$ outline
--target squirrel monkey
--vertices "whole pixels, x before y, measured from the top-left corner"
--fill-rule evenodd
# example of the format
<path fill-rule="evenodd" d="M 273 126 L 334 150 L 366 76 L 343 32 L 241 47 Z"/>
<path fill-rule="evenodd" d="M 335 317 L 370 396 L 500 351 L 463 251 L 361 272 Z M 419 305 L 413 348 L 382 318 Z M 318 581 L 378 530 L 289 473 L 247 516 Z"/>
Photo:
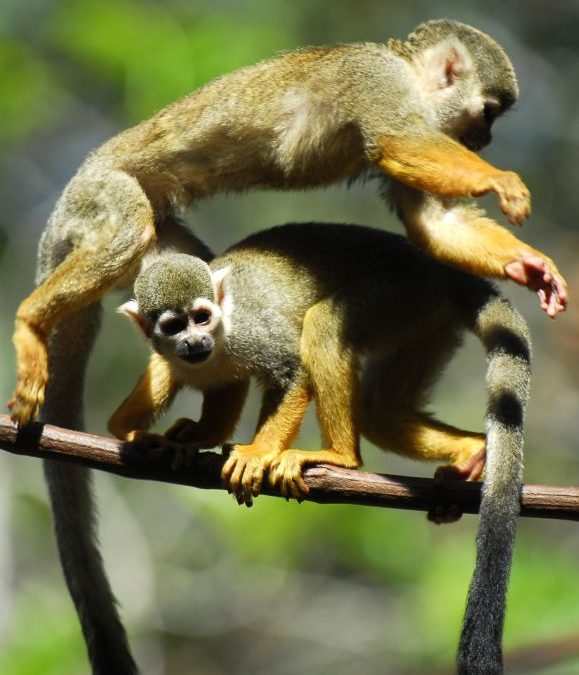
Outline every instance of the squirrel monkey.
<path fill-rule="evenodd" d="M 475 575 L 471 585 L 459 655 L 460 673 L 497 673 L 501 671 L 501 638 L 506 590 L 518 513 L 522 477 L 523 421 L 529 386 L 530 339 L 525 322 L 490 283 L 427 257 L 402 237 L 363 227 L 314 224 L 284 225 L 249 237 L 209 263 L 181 253 L 161 257 L 139 275 L 135 285 L 135 298 L 120 308 L 135 321 L 155 349 L 144 375 L 108 424 L 111 431 L 121 439 L 133 440 L 146 431 L 184 385 L 194 387 L 205 394 L 199 421 L 181 419 L 167 431 L 166 438 L 205 448 L 228 441 L 239 418 L 251 377 L 257 377 L 264 391 L 256 435 L 249 445 L 234 445 L 223 469 L 223 478 L 240 503 L 250 504 L 261 488 L 265 475 L 287 497 L 301 498 L 308 490 L 301 469 L 316 462 L 351 468 L 360 467 L 359 434 L 379 446 L 415 458 L 446 462 L 439 472 L 472 481 L 479 478 L 487 455 Z M 465 327 L 479 336 L 488 353 L 487 385 L 490 393 L 486 436 L 445 425 L 424 411 L 430 387 L 458 344 Z M 314 400 L 326 449 L 308 452 L 290 447 L 310 400 Z"/>
<path fill-rule="evenodd" d="M 403 41 L 318 47 L 285 54 L 219 78 L 102 145 L 90 155 L 62 193 L 40 243 L 38 287 L 18 308 L 14 337 L 17 356 L 17 384 L 9 405 L 13 420 L 22 426 L 40 414 L 43 421 L 74 428 L 82 427 L 82 394 L 86 362 L 99 326 L 99 299 L 115 286 L 135 279 L 142 257 L 156 247 L 168 246 L 205 255 L 180 226 L 177 215 L 186 204 L 219 193 L 253 188 L 300 189 L 323 186 L 359 176 L 372 166 L 393 182 L 393 201 L 413 240 L 436 257 L 482 275 L 513 279 L 539 292 L 543 308 L 552 316 L 566 306 L 565 284 L 552 261 L 488 219 L 453 203 L 453 198 L 476 197 L 494 190 L 509 221 L 519 224 L 530 212 L 529 192 L 515 173 L 495 168 L 473 153 L 489 142 L 492 123 L 517 100 L 518 88 L 513 66 L 500 46 L 483 32 L 450 20 L 423 23 Z M 46 470 L 53 505 L 59 549 L 68 584 L 80 615 L 95 673 L 135 673 L 135 669 L 96 547 L 87 471 L 78 466 L 49 463 Z"/>
<path fill-rule="evenodd" d="M 492 122 L 517 100 L 518 86 L 512 64 L 500 46 L 485 33 L 455 21 L 437 20 L 420 25 L 405 41 L 391 40 L 386 45 L 367 43 L 312 48 L 284 54 L 219 78 L 164 109 L 146 121 L 114 137 L 90 155 L 63 192 L 51 218 L 41 246 L 42 254 L 51 257 L 50 273 L 18 309 L 14 339 L 18 360 L 17 386 L 10 404 L 13 419 L 22 425 L 37 416 L 48 377 L 47 338 L 60 321 L 91 304 L 137 269 L 141 258 L 165 233 L 166 221 L 188 203 L 222 192 L 241 191 L 251 188 L 300 189 L 323 186 L 362 174 L 372 166 L 409 189 L 393 190 L 393 199 L 413 241 L 436 257 L 481 275 L 512 279 L 540 292 L 542 306 L 552 316 L 566 306 L 565 284 L 553 262 L 474 210 L 455 208 L 451 198 L 480 196 L 494 190 L 509 221 L 520 224 L 530 213 L 530 193 L 515 173 L 494 168 L 473 152 L 490 143 Z M 433 203 L 421 193 L 435 196 Z"/>

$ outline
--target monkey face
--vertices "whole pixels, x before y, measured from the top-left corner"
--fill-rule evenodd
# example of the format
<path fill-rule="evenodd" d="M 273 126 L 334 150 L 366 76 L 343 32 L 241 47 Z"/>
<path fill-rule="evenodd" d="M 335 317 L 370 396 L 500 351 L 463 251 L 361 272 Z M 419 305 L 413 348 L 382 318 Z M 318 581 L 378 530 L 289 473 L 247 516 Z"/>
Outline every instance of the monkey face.
<path fill-rule="evenodd" d="M 176 358 L 180 361 L 194 365 L 206 362 L 213 354 L 222 323 L 221 318 L 221 311 L 218 305 L 205 298 L 198 298 L 191 307 L 186 310 L 165 310 L 157 319 L 153 328 L 152 339 L 154 348 L 164 356 Z"/>
<path fill-rule="evenodd" d="M 504 106 L 500 104 L 497 100 L 490 99 L 485 101 L 480 113 L 471 120 L 465 127 L 459 138 L 460 142 L 469 149 L 475 151 L 480 150 L 490 143 L 492 139 L 491 129 L 494 122 L 504 111 Z"/>

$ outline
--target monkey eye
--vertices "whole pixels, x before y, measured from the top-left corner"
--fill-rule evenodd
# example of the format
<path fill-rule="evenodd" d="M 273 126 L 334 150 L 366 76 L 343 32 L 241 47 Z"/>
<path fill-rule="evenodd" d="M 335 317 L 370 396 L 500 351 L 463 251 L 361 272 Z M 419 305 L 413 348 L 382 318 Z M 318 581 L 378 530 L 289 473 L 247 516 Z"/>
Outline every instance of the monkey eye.
<path fill-rule="evenodd" d="M 185 329 L 187 325 L 187 321 L 186 317 L 173 317 L 160 321 L 160 327 L 161 331 L 166 335 L 170 336 L 175 335 Z"/>
<path fill-rule="evenodd" d="M 198 310 L 192 314 L 192 319 L 195 324 L 203 326 L 209 324 L 211 319 L 211 314 L 206 310 Z"/>

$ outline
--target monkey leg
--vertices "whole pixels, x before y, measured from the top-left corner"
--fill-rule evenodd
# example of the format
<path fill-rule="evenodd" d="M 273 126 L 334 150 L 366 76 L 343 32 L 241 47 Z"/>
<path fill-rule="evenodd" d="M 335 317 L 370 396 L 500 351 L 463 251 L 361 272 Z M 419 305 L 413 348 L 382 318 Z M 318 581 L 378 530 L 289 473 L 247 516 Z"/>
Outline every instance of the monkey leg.
<path fill-rule="evenodd" d="M 277 456 L 286 452 L 288 447 L 297 434 L 311 398 L 311 393 L 305 377 L 302 372 L 296 379 L 293 385 L 286 389 L 272 387 L 264 392 L 264 400 L 256 434 L 251 444 L 245 445 L 234 445 L 222 470 L 222 477 L 231 492 L 235 494 L 239 504 L 252 505 L 253 498 L 260 493 L 264 475 Z"/>
<path fill-rule="evenodd" d="M 133 269 L 154 240 L 155 232 L 152 215 L 149 210 L 149 218 L 144 218 L 132 226 L 125 224 L 122 232 L 113 232 L 107 235 L 107 239 L 98 247 L 81 242 L 21 304 L 18 309 L 13 339 L 17 355 L 17 384 L 9 404 L 12 419 L 22 426 L 36 417 L 43 402 L 48 375 L 47 339 L 55 324 L 69 315 L 97 301 Z"/>
<path fill-rule="evenodd" d="M 402 183 L 414 188 L 442 197 L 478 197 L 493 191 L 497 194 L 501 209 L 512 224 L 519 224 L 530 215 L 530 192 L 516 173 L 497 169 L 459 143 L 442 133 L 435 136 L 406 138 L 393 136 L 386 136 L 381 139 L 381 153 L 377 163 L 380 168 Z"/>
<path fill-rule="evenodd" d="M 456 473 L 463 479 L 476 480 L 480 476 L 484 463 L 485 436 L 480 433 L 465 431 L 435 420 L 420 409 L 427 403 L 431 387 L 459 342 L 457 331 L 449 324 L 444 332 L 438 330 L 438 325 L 431 326 L 432 333 L 425 334 L 422 338 L 405 344 L 386 356 L 377 356 L 368 358 L 361 376 L 361 433 L 375 445 L 413 458 L 434 461 L 443 461 L 453 466 Z"/>
<path fill-rule="evenodd" d="M 399 184 L 392 185 L 392 196 L 396 209 L 408 232 L 409 238 L 438 259 L 478 275 L 505 279 L 509 278 L 537 293 L 543 310 L 551 317 L 565 310 L 567 302 L 567 284 L 553 261 L 543 253 L 522 242 L 504 228 L 485 216 L 483 211 L 471 204 L 446 202 Z"/>
<path fill-rule="evenodd" d="M 477 481 L 483 473 L 486 456 L 486 440 L 484 434 L 465 431 L 437 421 L 426 415 L 416 412 L 391 411 L 391 416 L 382 417 L 380 428 L 376 425 L 363 430 L 363 435 L 376 445 L 408 456 L 416 459 L 448 462 L 436 470 L 435 477 L 438 481 L 453 480 Z M 449 503 L 429 509 L 427 519 L 438 524 L 456 522 L 463 514 L 457 504 Z"/>
<path fill-rule="evenodd" d="M 446 462 L 435 473 L 436 478 L 474 481 L 481 477 L 486 457 L 484 434 L 462 430 L 440 422 L 418 409 L 427 401 L 430 386 L 454 349 L 458 337 L 452 331 L 444 335 L 432 335 L 430 340 L 423 340 L 403 347 L 386 358 L 377 357 L 368 360 L 361 378 L 362 397 L 361 416 L 361 433 L 375 445 L 416 459 Z M 453 504 L 429 511 L 429 519 L 438 523 L 455 521 L 461 516 L 460 510 Z"/>
<path fill-rule="evenodd" d="M 369 420 L 362 414 L 363 423 L 362 434 L 375 445 L 415 459 L 433 461 L 445 461 L 448 465 L 437 469 L 437 476 L 474 481 L 479 480 L 484 467 L 486 438 L 484 434 L 466 431 L 440 422 L 431 418 L 427 415 L 416 411 L 395 409 Z"/>
<path fill-rule="evenodd" d="M 299 500 L 309 491 L 302 477 L 303 466 L 320 463 L 325 463 L 346 468 L 360 467 L 358 420 L 359 403 L 358 398 L 359 387 L 355 355 L 340 339 L 342 316 L 330 298 L 309 309 L 304 318 L 300 349 L 300 353 L 310 380 L 323 439 L 328 448 L 312 452 L 294 449 L 287 450 L 275 457 L 270 466 L 270 482 L 279 488 L 286 498 L 293 497 Z"/>

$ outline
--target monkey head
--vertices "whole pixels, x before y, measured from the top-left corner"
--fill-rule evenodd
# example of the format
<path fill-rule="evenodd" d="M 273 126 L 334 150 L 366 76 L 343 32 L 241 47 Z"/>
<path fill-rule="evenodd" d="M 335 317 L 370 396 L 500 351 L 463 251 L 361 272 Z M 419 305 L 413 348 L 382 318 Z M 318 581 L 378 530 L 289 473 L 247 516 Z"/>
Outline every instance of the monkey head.
<path fill-rule="evenodd" d="M 183 367 L 194 367 L 208 361 L 221 346 L 225 333 L 221 305 L 224 294 L 224 280 L 227 274 L 227 269 L 212 271 L 204 261 L 191 255 L 172 253 L 161 256 L 139 274 L 135 283 L 135 299 L 127 301 L 118 310 L 132 319 L 159 354 Z"/>
<path fill-rule="evenodd" d="M 517 80 L 513 66 L 505 51 L 488 35 L 468 25 L 443 19 L 430 21 L 420 25 L 408 38 L 402 47 L 404 55 L 411 63 L 419 80 L 419 86 L 428 106 L 436 117 L 435 122 L 438 128 L 473 151 L 480 150 L 492 141 L 491 129 L 494 121 L 516 102 L 519 92 Z"/>

